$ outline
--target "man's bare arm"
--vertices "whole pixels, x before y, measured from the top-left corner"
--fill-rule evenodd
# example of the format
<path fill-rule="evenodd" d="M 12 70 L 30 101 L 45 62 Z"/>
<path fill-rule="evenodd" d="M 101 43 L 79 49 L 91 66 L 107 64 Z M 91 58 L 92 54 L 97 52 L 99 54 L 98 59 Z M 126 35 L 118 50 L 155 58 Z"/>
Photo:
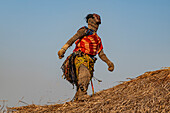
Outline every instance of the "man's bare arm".
<path fill-rule="evenodd" d="M 82 37 L 86 34 L 86 28 L 83 28 L 79 29 L 75 35 L 67 41 L 65 45 L 61 48 L 62 49 L 58 51 L 58 55 L 60 59 L 64 57 L 64 54 L 69 47 L 72 46 L 72 45 L 76 40 L 81 38 Z"/>
<path fill-rule="evenodd" d="M 105 62 L 108 66 L 108 70 L 111 71 L 115 70 L 114 69 L 114 65 L 107 57 L 103 50 L 100 50 L 102 51 L 98 54 L 101 60 Z"/>

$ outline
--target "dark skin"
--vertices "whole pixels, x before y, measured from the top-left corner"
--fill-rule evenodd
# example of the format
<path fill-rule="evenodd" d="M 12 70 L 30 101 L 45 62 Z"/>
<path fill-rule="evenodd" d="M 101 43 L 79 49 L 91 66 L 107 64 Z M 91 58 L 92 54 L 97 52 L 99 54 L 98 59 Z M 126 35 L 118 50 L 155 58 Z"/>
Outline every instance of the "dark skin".
<path fill-rule="evenodd" d="M 85 27 L 84 29 L 82 29 L 78 30 L 76 34 L 71 38 L 67 41 L 67 43 L 61 48 L 62 49 L 58 51 L 58 55 L 61 60 L 64 56 L 64 54 L 69 47 L 78 39 L 82 38 L 84 35 L 85 37 L 86 31 Z M 101 60 L 105 62 L 108 66 L 108 70 L 112 72 L 114 69 L 114 65 L 107 57 L 103 50 L 102 49 L 98 55 Z M 97 32 L 98 28 L 99 28 L 99 24 L 96 23 L 95 19 L 89 18 L 88 21 L 88 28 L 94 30 L 92 31 Z"/>

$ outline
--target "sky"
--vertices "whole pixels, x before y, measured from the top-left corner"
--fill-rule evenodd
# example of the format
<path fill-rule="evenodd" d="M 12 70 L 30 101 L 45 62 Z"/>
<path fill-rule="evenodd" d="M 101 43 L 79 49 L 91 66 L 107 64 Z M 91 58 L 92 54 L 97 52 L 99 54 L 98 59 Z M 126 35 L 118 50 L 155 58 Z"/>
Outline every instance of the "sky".
<path fill-rule="evenodd" d="M 57 53 L 66 42 L 76 33 L 79 28 L 87 25 L 85 18 L 88 13 L 96 13 L 100 15 L 102 22 L 97 33 L 101 37 L 104 48 L 104 51 L 108 57 L 115 65 L 115 69 L 112 73 L 107 70 L 108 66 L 97 57 L 98 59 L 95 65 L 95 69 L 94 76 L 103 81 L 100 84 L 96 81 L 93 80 L 95 92 L 110 88 L 120 83 L 120 81 L 127 81 L 127 78 L 134 78 L 148 71 L 152 71 L 170 66 L 170 6 L 170 0 L 88 0 L 84 1 L 76 0 L 20 0 L 0 0 L 0 100 L 7 100 L 7 106 L 22 106 L 27 104 L 18 101 L 21 100 L 31 105 L 32 103 L 40 105 L 49 104 L 60 103 L 71 100 L 75 94 L 75 90 L 69 82 L 62 78 L 62 71 L 60 68 L 67 56 L 71 54 L 75 46 L 74 45 L 68 49 L 63 59 L 58 58 Z M 92 94 L 91 85 L 89 85 L 88 95 Z M 0 101 L 0 105 L 4 104 Z"/>

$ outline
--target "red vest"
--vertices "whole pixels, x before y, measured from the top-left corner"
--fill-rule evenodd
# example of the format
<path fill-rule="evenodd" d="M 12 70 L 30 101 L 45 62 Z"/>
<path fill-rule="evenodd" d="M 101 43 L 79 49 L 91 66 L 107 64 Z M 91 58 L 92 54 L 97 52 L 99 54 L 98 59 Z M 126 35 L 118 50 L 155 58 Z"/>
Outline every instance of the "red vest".
<path fill-rule="evenodd" d="M 81 39 L 79 39 L 75 42 L 76 46 L 74 50 L 73 51 L 73 52 L 81 50 L 79 51 L 83 51 L 81 52 L 91 55 L 97 55 L 103 48 L 102 44 L 101 39 L 96 33 L 91 34 L 93 35 L 89 35 L 85 36 Z"/>

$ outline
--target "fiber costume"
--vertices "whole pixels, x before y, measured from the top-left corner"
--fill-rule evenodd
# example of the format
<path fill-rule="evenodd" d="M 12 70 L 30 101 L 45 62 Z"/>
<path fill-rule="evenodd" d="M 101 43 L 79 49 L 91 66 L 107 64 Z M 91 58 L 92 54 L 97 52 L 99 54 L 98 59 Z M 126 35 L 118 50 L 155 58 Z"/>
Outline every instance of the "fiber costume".
<path fill-rule="evenodd" d="M 87 96 L 87 92 L 88 86 L 90 81 L 93 76 L 94 66 L 95 60 L 96 62 L 96 57 L 94 57 L 98 54 L 101 60 L 105 62 L 108 66 L 108 70 L 111 71 L 115 70 L 114 69 L 114 66 L 112 62 L 107 58 L 103 50 L 103 47 L 102 42 L 100 38 L 96 33 L 101 22 L 100 16 L 96 14 L 88 14 L 86 17 L 86 22 L 88 23 L 88 27 L 85 26 L 85 27 L 80 28 L 74 36 L 70 39 L 67 42 L 61 49 L 58 53 L 58 55 L 60 59 L 64 57 L 64 54 L 69 47 L 75 42 L 76 46 L 71 55 L 69 55 L 61 67 L 63 71 L 63 75 L 71 84 L 76 85 L 77 89 L 77 91 L 75 95 L 75 100 L 82 100 L 82 97 Z"/>

